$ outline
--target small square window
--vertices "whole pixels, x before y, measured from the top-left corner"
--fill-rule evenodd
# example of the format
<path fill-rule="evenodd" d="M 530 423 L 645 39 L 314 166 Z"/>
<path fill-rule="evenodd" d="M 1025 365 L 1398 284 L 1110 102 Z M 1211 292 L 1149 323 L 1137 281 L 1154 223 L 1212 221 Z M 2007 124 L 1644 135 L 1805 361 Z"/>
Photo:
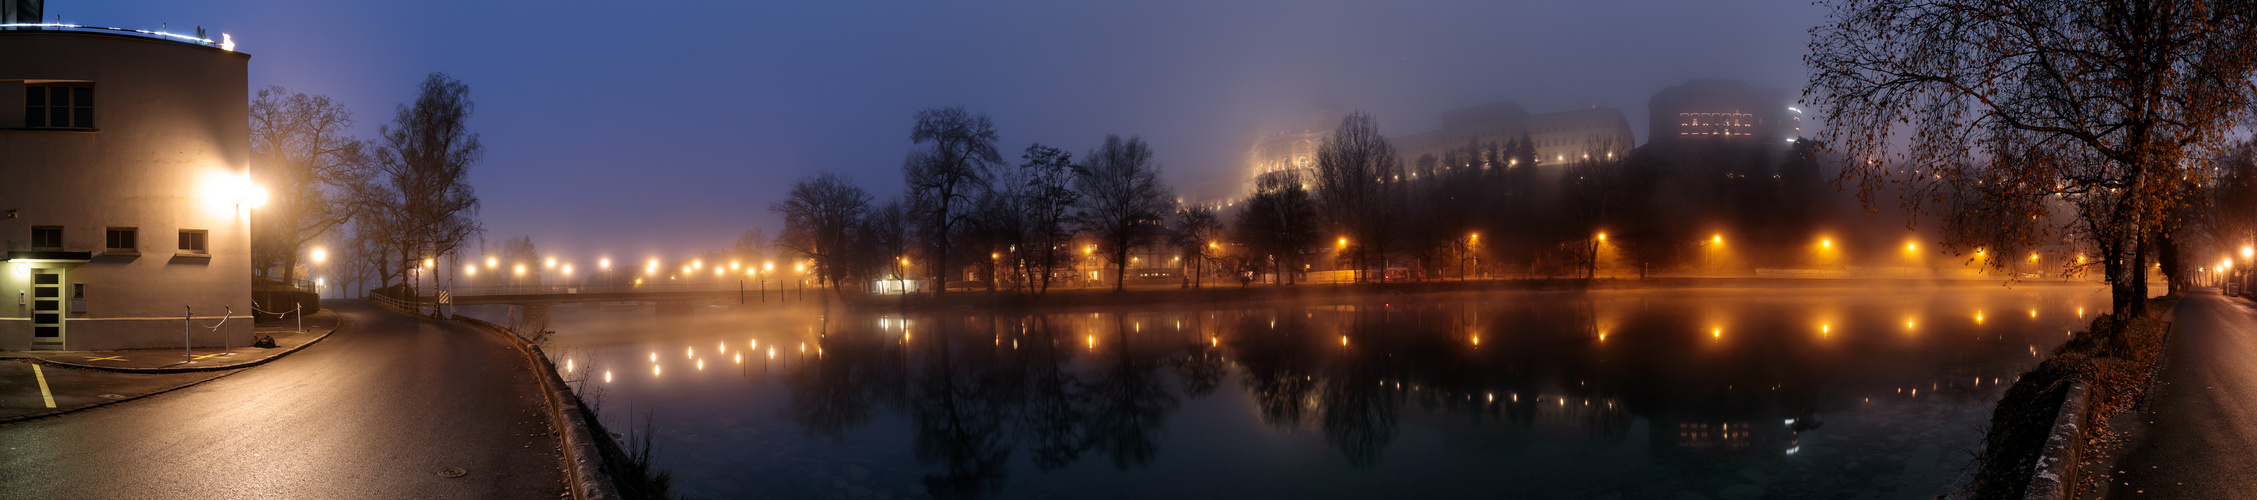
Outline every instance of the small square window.
<path fill-rule="evenodd" d="M 62 226 L 36 226 L 31 229 L 31 246 L 35 248 L 58 248 L 62 247 L 63 231 Z"/>
<path fill-rule="evenodd" d="M 113 252 L 137 252 L 137 228 L 109 228 L 106 232 L 106 249 Z"/>
<path fill-rule="evenodd" d="M 179 253 L 194 254 L 208 254 L 207 240 L 208 231 L 202 230 L 181 230 L 179 234 Z"/>

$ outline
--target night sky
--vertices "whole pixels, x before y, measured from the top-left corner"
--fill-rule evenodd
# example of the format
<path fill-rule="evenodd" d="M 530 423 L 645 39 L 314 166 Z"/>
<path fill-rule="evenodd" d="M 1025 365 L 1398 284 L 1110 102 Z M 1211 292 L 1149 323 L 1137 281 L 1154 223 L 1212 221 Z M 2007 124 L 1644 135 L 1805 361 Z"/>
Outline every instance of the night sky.
<path fill-rule="evenodd" d="M 1644 142 L 1647 98 L 1689 78 L 1735 78 L 1762 86 L 1801 89 L 1808 28 L 1824 20 L 1825 10 L 1806 1 L 1366 2 L 1263 1 L 1060 2 L 918 1 L 909 2 L 231 1 L 212 2 L 47 0 L 47 14 L 75 24 L 231 34 L 251 59 L 251 88 L 273 85 L 338 98 L 356 113 L 362 138 L 371 138 L 426 73 L 443 70 L 469 84 L 478 107 L 472 122 L 489 151 L 470 179 L 483 201 L 488 241 L 530 235 L 543 250 L 573 259 L 666 257 L 722 249 L 746 228 L 781 229 L 766 207 L 798 179 L 826 169 L 846 173 L 882 199 L 898 192 L 912 114 L 921 108 L 959 105 L 994 116 L 1008 161 L 1034 141 L 1082 154 L 1109 134 L 1142 135 L 1155 149 L 1170 183 L 1190 202 L 1234 195 L 1243 183 L 1242 155 L 1254 136 L 1294 126 L 1320 105 L 1371 111 L 1391 136 L 1434 129 L 1443 110 L 1510 98 L 1534 114 L 1596 104 L 1620 109 Z"/>

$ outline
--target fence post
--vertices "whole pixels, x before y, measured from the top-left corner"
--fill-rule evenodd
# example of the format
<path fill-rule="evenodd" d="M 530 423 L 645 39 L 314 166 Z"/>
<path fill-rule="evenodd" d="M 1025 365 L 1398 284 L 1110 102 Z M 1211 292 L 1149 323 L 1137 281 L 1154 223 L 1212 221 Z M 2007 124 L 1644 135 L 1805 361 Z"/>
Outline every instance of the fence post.
<path fill-rule="evenodd" d="M 183 325 L 184 341 L 184 364 L 193 363 L 192 348 L 192 340 L 190 327 L 193 315 L 191 306 L 184 306 L 184 321 Z"/>

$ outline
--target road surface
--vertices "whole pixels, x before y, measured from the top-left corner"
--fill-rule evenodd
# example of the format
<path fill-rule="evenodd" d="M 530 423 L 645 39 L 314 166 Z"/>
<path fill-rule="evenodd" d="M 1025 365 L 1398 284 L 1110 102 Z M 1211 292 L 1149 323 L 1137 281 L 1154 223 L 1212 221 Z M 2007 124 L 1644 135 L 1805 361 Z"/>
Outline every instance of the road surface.
<path fill-rule="evenodd" d="M 567 491 L 556 438 L 545 417 L 545 403 L 522 355 L 494 334 L 452 323 L 419 319 L 384 311 L 362 302 L 330 302 L 346 319 L 345 327 L 324 342 L 265 365 L 171 393 L 47 419 L 0 426 L 0 498 L 555 498 Z"/>
<path fill-rule="evenodd" d="M 2139 424 L 2145 427 L 2145 438 L 2130 445 L 2116 466 L 2107 496 L 2114 498 L 2245 498 L 2257 489 L 2257 312 L 2248 300 L 2224 298 L 2213 290 L 2191 291 L 2178 303 L 2161 381 L 2148 412 L 2139 414 Z"/>

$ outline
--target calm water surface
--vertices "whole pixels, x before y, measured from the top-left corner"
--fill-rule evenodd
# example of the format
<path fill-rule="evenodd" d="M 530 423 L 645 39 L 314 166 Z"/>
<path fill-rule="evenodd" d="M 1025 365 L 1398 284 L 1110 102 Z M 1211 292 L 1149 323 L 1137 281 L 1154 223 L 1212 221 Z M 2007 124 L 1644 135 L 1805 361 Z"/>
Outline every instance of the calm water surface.
<path fill-rule="evenodd" d="M 1737 288 L 1385 296 L 1314 303 L 1091 310 L 894 312 L 701 306 L 686 314 L 659 314 L 651 308 L 554 308 L 555 345 L 616 432 L 637 428 L 646 414 L 655 422 L 658 463 L 676 473 L 676 491 L 693 498 L 1358 498 L 1381 497 L 1636 498 L 1929 498 L 1952 487 L 1975 449 L 1992 403 L 2015 376 L 2106 307 L 2106 290 L 2091 285 L 1927 288 Z M 489 307 L 472 314 L 501 320 L 509 312 Z"/>

